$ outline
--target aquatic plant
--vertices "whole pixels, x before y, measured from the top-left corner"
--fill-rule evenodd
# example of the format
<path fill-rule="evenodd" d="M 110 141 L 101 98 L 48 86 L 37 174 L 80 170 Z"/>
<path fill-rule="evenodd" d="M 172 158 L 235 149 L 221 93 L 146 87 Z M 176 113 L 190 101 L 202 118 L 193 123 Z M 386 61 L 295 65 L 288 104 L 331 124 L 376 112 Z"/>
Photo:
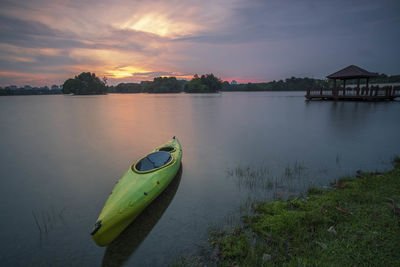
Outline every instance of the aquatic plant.
<path fill-rule="evenodd" d="M 34 222 L 39 232 L 40 238 L 41 240 L 42 234 L 46 234 L 51 230 L 58 226 L 60 222 L 64 223 L 64 219 L 63 214 L 65 210 L 65 207 L 60 210 L 57 212 L 54 207 L 50 207 L 50 208 L 43 210 L 42 210 L 37 213 L 36 214 L 34 210 L 32 210 L 32 214 Z"/>
<path fill-rule="evenodd" d="M 286 265 L 290 266 L 327 265 L 343 266 L 356 265 L 382 265 L 395 266 L 400 265 L 399 255 L 400 251 L 398 244 L 400 240 L 400 158 L 394 160 L 395 169 L 384 173 L 374 172 L 358 172 L 357 176 L 343 178 L 331 185 L 334 190 L 311 187 L 304 196 L 300 195 L 294 199 L 282 200 L 270 202 L 259 202 L 253 206 L 254 214 L 242 217 L 243 224 L 229 231 L 212 233 L 212 246 L 216 252 L 217 257 L 214 262 L 221 266 L 259 266 L 266 265 L 279 266 Z"/>

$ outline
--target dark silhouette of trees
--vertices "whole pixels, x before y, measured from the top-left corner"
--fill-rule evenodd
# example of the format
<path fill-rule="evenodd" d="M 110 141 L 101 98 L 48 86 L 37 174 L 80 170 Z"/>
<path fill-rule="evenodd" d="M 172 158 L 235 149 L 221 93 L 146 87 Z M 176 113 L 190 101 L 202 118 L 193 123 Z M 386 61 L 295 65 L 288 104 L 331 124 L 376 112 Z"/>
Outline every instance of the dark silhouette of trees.
<path fill-rule="evenodd" d="M 184 91 L 187 93 L 202 93 L 206 92 L 207 89 L 205 85 L 202 83 L 200 78 L 195 76 L 190 82 L 185 85 Z"/>
<path fill-rule="evenodd" d="M 182 92 L 182 83 L 175 78 L 177 77 L 157 77 L 153 79 L 153 82 L 142 83 L 143 91 L 143 92 L 152 93 L 178 93 Z"/>
<path fill-rule="evenodd" d="M 115 88 L 115 92 L 118 93 L 140 93 L 142 92 L 142 88 L 141 84 L 135 83 L 119 83 Z"/>
<path fill-rule="evenodd" d="M 67 79 L 64 83 L 62 91 L 64 94 L 68 94 L 72 93 L 77 95 L 98 94 L 107 94 L 107 88 L 106 84 L 104 80 L 103 81 L 96 77 L 95 73 L 83 72 L 74 78 Z"/>
<path fill-rule="evenodd" d="M 378 75 L 378 76 L 371 79 L 370 80 L 370 84 L 379 83 L 383 83 L 381 84 L 388 83 L 399 83 L 400 81 L 400 75 L 387 75 L 383 73 L 379 74 Z M 351 80 L 345 83 L 349 84 L 357 84 L 357 80 Z"/>
<path fill-rule="evenodd" d="M 309 78 L 298 78 L 293 77 L 283 80 L 275 81 L 264 83 L 256 83 L 238 84 L 234 84 L 224 83 L 222 90 L 225 91 L 304 91 L 310 88 L 327 88 L 330 84 L 324 80 L 315 79 Z"/>
<path fill-rule="evenodd" d="M 19 88 L 12 88 L 10 87 L 0 88 L 0 96 L 20 95 L 49 95 L 62 94 L 61 90 L 59 89 L 53 89 L 51 90 L 46 86 L 42 87 L 36 87 L 28 88 L 28 89 L 23 87 Z"/>
<path fill-rule="evenodd" d="M 219 92 L 222 88 L 223 85 L 221 80 L 217 77 L 212 74 L 207 74 L 200 77 L 196 74 L 192 80 L 184 86 L 184 91 L 188 93 L 214 93 Z"/>
<path fill-rule="evenodd" d="M 220 78 L 218 78 L 211 73 L 211 74 L 202 75 L 200 79 L 203 84 L 206 85 L 207 88 L 209 92 L 217 92 L 221 90 L 222 86 L 222 82 Z"/>
<path fill-rule="evenodd" d="M 111 92 L 120 93 L 181 93 L 183 90 L 183 86 L 188 82 L 184 80 L 177 80 L 176 77 L 157 77 L 150 81 L 143 81 L 139 84 L 140 83 L 121 83 L 114 87 L 113 87 Z"/>
<path fill-rule="evenodd" d="M 293 77 L 283 80 L 260 83 L 255 83 L 239 84 L 234 80 L 230 83 L 226 81 L 223 82 L 217 77 L 212 74 L 199 75 L 195 74 L 192 80 L 188 82 L 185 80 L 177 80 L 176 77 L 158 77 L 153 79 L 153 81 L 144 81 L 140 83 L 121 83 L 116 86 L 107 86 L 107 77 L 100 79 L 93 73 L 87 72 L 83 72 L 77 76 L 66 80 L 62 86 L 52 85 L 50 91 L 47 86 L 37 87 L 26 86 L 18 88 L 15 86 L 0 87 L 0 96 L 9 95 L 30 95 L 67 94 L 71 93 L 76 94 L 104 94 L 108 92 L 117 93 L 179 93 L 183 91 L 190 93 L 214 93 L 220 91 L 304 91 L 310 88 L 333 88 L 333 80 L 314 79 L 312 78 L 299 78 Z M 370 80 L 370 84 L 381 83 L 400 83 L 400 75 L 387 75 L 382 73 Z M 358 80 L 349 80 L 346 84 L 356 84 Z M 62 90 L 56 88 L 62 88 Z"/>

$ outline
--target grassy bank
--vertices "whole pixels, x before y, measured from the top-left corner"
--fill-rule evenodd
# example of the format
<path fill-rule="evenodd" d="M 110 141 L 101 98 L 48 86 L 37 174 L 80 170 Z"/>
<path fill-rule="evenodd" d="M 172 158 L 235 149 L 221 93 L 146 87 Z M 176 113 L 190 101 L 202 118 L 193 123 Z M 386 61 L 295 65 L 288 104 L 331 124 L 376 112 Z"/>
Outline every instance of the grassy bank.
<path fill-rule="evenodd" d="M 253 214 L 242 217 L 242 225 L 229 232 L 210 232 L 210 244 L 213 248 L 213 252 L 208 260 L 221 266 L 250 266 L 273 265 L 303 266 L 314 265 L 354 266 L 377 265 L 400 266 L 400 159 L 396 158 L 394 170 L 383 173 L 358 173 L 356 177 L 350 177 L 342 179 L 336 183 L 329 189 L 324 190 L 313 188 L 308 191 L 306 195 L 285 201 L 253 203 Z"/>

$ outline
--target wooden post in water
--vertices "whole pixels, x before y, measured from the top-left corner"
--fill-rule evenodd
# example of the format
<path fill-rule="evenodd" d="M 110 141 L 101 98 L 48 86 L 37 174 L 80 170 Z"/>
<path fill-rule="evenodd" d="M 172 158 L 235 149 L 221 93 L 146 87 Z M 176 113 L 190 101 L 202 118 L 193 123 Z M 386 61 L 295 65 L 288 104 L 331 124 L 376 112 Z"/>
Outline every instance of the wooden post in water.
<path fill-rule="evenodd" d="M 346 94 L 346 79 L 343 79 L 343 96 L 347 95 Z"/>
<path fill-rule="evenodd" d="M 335 96 L 337 96 L 336 87 L 336 79 L 334 79 L 334 83 L 333 94 Z"/>
<path fill-rule="evenodd" d="M 363 88 L 365 88 L 364 91 L 364 95 L 367 96 L 368 96 L 369 91 L 368 90 L 367 85 Z M 367 84 L 367 83 L 366 82 L 366 84 Z"/>

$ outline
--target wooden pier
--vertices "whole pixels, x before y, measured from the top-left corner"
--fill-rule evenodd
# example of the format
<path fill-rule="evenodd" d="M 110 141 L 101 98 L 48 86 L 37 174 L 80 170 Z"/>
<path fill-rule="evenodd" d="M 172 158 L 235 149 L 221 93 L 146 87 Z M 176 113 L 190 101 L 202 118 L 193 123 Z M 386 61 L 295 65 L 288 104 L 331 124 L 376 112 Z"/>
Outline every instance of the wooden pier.
<path fill-rule="evenodd" d="M 305 96 L 307 100 L 334 100 L 338 101 L 342 100 L 365 101 L 383 101 L 387 100 L 391 101 L 400 96 L 400 86 L 386 86 L 382 87 L 376 86 L 370 86 L 372 87 L 354 88 L 335 88 L 337 89 L 331 88 L 307 89 L 307 92 Z"/>
<path fill-rule="evenodd" d="M 336 100 L 371 101 L 376 101 L 393 100 L 397 97 L 400 97 L 400 86 L 386 86 L 382 87 L 376 86 L 369 86 L 369 79 L 377 76 L 377 73 L 372 73 L 354 65 L 351 65 L 343 69 L 327 76 L 327 78 L 333 80 L 333 88 L 308 89 L 305 96 L 307 100 Z M 356 87 L 352 88 L 346 87 L 346 81 L 355 79 L 357 83 Z M 361 79 L 365 80 L 365 86 L 361 87 L 360 85 Z M 337 79 L 340 83 L 337 87 Z"/>

